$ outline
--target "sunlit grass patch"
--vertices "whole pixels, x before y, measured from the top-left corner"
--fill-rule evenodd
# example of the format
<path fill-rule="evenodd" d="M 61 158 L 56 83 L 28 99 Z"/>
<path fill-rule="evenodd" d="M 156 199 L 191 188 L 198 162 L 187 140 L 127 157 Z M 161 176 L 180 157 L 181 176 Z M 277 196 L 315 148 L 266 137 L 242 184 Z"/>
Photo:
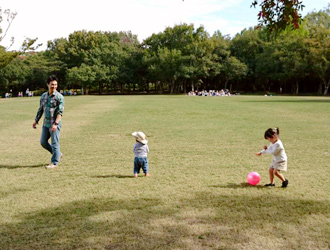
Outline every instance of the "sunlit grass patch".
<path fill-rule="evenodd" d="M 330 219 L 329 177 L 330 103 L 327 98 L 313 97 L 260 97 L 254 96 L 210 97 L 162 96 L 75 96 L 67 98 L 61 134 L 61 147 L 64 157 L 57 169 L 48 172 L 44 167 L 50 161 L 50 155 L 39 145 L 41 126 L 33 131 L 32 124 L 38 107 L 39 97 L 26 98 L 0 99 L 0 233 L 0 246 L 4 249 L 269 249 L 287 248 L 292 249 L 329 249 Z M 289 158 L 288 172 L 284 174 L 290 181 L 288 188 L 282 190 L 280 181 L 276 179 L 276 188 L 263 187 L 268 181 L 268 167 L 272 156 L 255 157 L 254 153 L 260 150 L 266 142 L 263 137 L 266 128 L 280 126 L 280 134 Z M 130 133 L 141 130 L 148 136 L 149 144 L 150 177 L 133 178 L 133 151 L 134 139 Z M 261 183 L 255 187 L 247 184 L 246 177 L 251 170 L 261 174 Z"/>

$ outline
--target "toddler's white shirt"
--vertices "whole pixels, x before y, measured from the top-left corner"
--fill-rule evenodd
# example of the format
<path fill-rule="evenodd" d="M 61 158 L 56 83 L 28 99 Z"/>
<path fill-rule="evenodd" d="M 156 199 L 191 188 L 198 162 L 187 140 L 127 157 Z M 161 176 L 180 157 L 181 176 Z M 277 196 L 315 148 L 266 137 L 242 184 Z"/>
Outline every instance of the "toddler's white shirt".
<path fill-rule="evenodd" d="M 148 145 L 147 144 L 143 144 L 138 142 L 134 145 L 133 151 L 135 155 L 135 157 L 147 157 L 147 155 L 149 151 Z"/>
<path fill-rule="evenodd" d="M 266 150 L 262 150 L 261 153 L 262 154 L 272 154 L 275 162 L 282 162 L 287 161 L 287 157 L 282 141 L 278 139 L 274 144 L 272 143 L 270 144 Z"/>

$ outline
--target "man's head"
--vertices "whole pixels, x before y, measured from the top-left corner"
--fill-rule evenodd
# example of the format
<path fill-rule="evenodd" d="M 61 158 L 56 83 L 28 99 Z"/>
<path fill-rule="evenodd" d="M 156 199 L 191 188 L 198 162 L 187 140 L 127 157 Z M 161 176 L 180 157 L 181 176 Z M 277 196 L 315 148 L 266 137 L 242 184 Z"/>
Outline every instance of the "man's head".
<path fill-rule="evenodd" d="M 54 76 L 49 76 L 47 80 L 47 82 L 48 90 L 49 94 L 53 94 L 56 90 L 58 86 L 58 81 L 57 77 L 53 75 Z"/>

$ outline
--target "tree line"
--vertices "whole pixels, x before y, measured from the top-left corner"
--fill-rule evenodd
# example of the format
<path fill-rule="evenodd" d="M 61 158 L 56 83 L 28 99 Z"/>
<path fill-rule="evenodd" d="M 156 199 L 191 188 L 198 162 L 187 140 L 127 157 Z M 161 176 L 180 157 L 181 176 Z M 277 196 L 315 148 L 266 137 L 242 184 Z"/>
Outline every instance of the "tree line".
<path fill-rule="evenodd" d="M 298 29 L 287 28 L 275 34 L 264 28 L 256 29 L 245 29 L 232 38 L 222 34 L 219 30 L 210 36 L 202 26 L 195 28 L 193 24 L 182 24 L 167 28 L 162 32 L 152 35 L 140 43 L 132 32 L 75 31 L 66 38 L 59 38 L 48 42 L 46 50 L 25 52 L 19 55 L 14 51 L 8 51 L 0 45 L 0 94 L 6 93 L 10 88 L 13 92 L 24 91 L 27 87 L 31 90 L 37 90 L 45 87 L 45 80 L 49 74 L 55 74 L 60 80 L 60 89 L 84 89 L 85 94 L 92 93 L 104 94 L 115 93 L 186 93 L 192 90 L 228 89 L 232 92 L 265 92 L 291 94 L 316 93 L 320 95 L 328 95 L 330 84 L 330 7 L 323 10 L 315 11 L 307 14 Z"/>

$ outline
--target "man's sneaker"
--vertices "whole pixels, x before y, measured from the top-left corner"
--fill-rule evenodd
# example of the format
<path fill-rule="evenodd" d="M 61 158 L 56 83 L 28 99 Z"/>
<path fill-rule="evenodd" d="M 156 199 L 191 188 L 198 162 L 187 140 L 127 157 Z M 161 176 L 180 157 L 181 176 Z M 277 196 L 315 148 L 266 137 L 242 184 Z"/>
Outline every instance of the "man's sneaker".
<path fill-rule="evenodd" d="M 282 183 L 282 188 L 284 188 L 288 186 L 289 181 L 287 179 L 283 182 Z"/>
<path fill-rule="evenodd" d="M 271 184 L 273 183 L 269 183 L 269 184 L 264 185 L 268 187 L 269 186 L 275 186 L 275 183 Z"/>
<path fill-rule="evenodd" d="M 45 167 L 47 169 L 53 169 L 57 167 L 58 166 L 54 164 L 50 164 Z"/>

